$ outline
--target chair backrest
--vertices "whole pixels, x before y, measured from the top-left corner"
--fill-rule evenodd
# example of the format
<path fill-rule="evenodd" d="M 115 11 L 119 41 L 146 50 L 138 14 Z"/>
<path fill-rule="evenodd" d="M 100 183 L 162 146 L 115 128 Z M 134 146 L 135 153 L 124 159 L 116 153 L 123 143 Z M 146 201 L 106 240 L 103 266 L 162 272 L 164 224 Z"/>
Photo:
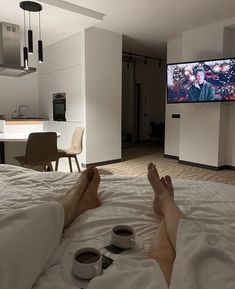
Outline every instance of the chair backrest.
<path fill-rule="evenodd" d="M 84 130 L 85 129 L 81 127 L 77 127 L 79 128 L 76 128 L 73 134 L 72 139 L 71 145 L 71 149 L 78 154 L 82 152 L 82 142 Z"/>
<path fill-rule="evenodd" d="M 25 158 L 25 162 L 26 164 L 37 165 L 41 165 L 49 163 L 58 159 L 57 142 L 57 136 L 56 132 L 41 132 L 37 133 L 32 133 L 30 134 L 27 142 Z"/>
<path fill-rule="evenodd" d="M 5 120 L 0 120 L 0 133 L 3 133 L 5 130 Z"/>

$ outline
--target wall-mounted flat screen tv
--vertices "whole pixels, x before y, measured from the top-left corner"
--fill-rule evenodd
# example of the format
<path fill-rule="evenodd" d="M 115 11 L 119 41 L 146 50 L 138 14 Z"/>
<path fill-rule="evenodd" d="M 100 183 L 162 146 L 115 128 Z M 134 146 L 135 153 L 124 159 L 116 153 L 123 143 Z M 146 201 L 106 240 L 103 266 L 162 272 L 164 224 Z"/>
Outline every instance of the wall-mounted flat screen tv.
<path fill-rule="evenodd" d="M 208 102 L 220 102 L 235 101 L 235 58 L 226 59 L 206 60 L 193 62 L 177 63 L 167 65 L 167 103 L 185 103 Z"/>

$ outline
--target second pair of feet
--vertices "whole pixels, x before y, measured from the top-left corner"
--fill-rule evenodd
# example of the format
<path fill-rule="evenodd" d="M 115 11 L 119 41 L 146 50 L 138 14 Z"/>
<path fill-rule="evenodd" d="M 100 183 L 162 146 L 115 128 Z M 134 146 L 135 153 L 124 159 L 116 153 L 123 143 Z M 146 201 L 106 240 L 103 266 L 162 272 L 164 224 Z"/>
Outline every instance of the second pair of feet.
<path fill-rule="evenodd" d="M 147 176 L 150 183 L 154 192 L 154 197 L 153 208 L 157 215 L 164 215 L 163 208 L 164 202 L 167 200 L 174 200 L 174 190 L 171 178 L 169 175 L 160 178 L 159 174 L 156 167 L 153 163 L 149 163 Z"/>

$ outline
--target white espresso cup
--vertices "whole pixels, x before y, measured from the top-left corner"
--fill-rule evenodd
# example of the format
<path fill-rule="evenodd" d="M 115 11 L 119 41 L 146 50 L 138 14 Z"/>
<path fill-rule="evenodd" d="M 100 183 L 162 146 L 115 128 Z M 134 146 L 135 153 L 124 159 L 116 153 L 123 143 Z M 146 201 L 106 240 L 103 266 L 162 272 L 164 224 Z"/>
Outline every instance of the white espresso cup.
<path fill-rule="evenodd" d="M 135 244 L 135 233 L 133 228 L 127 225 L 117 225 L 112 228 L 111 234 L 111 238 L 110 243 L 120 248 L 124 249 L 128 249 L 134 246 Z"/>
<path fill-rule="evenodd" d="M 102 272 L 102 255 L 99 250 L 96 249 L 91 247 L 85 247 L 76 251 L 73 258 L 73 262 L 72 273 L 76 276 L 83 279 L 90 279 L 94 277 L 99 276 Z"/>

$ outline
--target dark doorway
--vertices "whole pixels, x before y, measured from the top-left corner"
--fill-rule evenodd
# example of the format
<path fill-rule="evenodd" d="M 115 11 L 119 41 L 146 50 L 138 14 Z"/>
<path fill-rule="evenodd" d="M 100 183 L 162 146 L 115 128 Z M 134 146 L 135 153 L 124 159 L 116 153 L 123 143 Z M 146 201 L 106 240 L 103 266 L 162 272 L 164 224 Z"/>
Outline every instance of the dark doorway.
<path fill-rule="evenodd" d="M 134 142 L 139 142 L 140 140 L 140 109 L 141 91 L 141 84 L 139 83 L 135 83 L 134 94 Z"/>

